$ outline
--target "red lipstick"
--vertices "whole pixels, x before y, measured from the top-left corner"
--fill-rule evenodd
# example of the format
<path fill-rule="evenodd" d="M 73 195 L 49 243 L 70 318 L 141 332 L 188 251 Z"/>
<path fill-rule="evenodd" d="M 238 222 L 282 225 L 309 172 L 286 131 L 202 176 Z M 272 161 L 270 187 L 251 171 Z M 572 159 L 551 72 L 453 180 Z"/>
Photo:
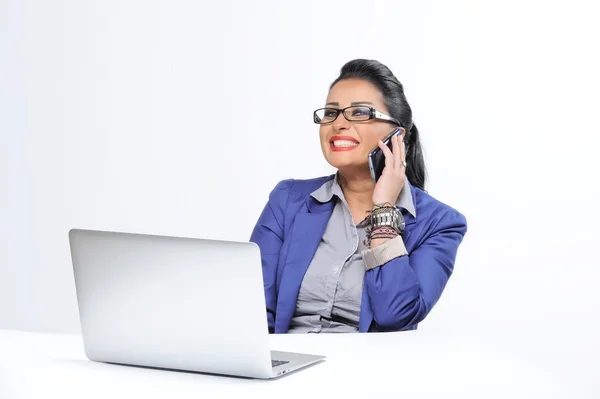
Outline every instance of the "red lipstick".
<path fill-rule="evenodd" d="M 359 141 L 354 138 L 350 136 L 334 136 L 329 139 L 330 148 L 331 150 L 336 152 L 339 151 L 349 151 L 354 149 L 358 147 Z M 340 147 L 338 147 L 334 146 L 334 141 L 341 141 L 339 140 L 349 141 L 357 144 L 356 146 Z"/>

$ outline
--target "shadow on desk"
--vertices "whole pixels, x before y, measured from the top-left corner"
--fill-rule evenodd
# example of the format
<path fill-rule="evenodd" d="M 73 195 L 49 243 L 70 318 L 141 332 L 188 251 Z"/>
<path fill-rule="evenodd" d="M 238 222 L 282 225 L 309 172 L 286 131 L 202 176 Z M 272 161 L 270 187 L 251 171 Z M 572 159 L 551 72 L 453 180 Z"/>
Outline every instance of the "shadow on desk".
<path fill-rule="evenodd" d="M 213 373 L 179 369 L 166 368 L 119 363 L 107 362 L 100 362 L 88 360 L 76 359 L 53 359 L 54 361 L 66 364 L 74 365 L 78 367 L 84 367 L 91 368 L 98 367 L 98 365 L 107 366 L 115 366 L 118 368 L 133 370 L 143 370 L 164 371 L 183 375 L 208 376 L 223 377 L 243 381 L 272 381 L 279 380 L 286 377 L 311 368 L 324 362 L 324 359 L 312 364 L 276 377 L 269 380 L 224 374 Z"/>

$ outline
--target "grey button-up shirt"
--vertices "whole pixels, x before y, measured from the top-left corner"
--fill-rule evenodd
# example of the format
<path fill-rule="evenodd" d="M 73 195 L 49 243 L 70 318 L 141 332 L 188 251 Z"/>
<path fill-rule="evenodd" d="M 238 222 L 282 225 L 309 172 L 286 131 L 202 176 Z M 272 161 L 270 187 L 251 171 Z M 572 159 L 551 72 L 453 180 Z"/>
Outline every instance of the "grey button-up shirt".
<path fill-rule="evenodd" d="M 355 225 L 352 215 L 341 188 L 338 173 L 334 179 L 329 180 L 311 194 L 317 200 L 321 202 L 337 201 L 319 245 L 304 277 L 298 296 L 295 314 L 291 321 L 288 333 L 351 332 L 358 332 L 364 276 L 366 271 L 362 252 L 383 251 L 382 245 L 372 249 L 365 248 L 367 219 Z M 407 183 L 401 192 L 396 205 L 417 216 L 409 188 Z"/>

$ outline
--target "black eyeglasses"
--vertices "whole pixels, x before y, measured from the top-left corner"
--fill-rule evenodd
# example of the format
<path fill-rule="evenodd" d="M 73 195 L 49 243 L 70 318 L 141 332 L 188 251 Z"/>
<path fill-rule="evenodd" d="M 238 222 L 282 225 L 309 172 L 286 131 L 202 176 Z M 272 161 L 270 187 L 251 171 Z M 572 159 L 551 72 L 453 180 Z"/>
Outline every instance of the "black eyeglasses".
<path fill-rule="evenodd" d="M 314 111 L 314 123 L 322 125 L 332 123 L 336 120 L 340 113 L 349 121 L 365 121 L 373 119 L 385 120 L 401 126 L 403 125 L 396 119 L 390 116 L 377 111 L 375 108 L 367 106 L 351 106 L 343 109 L 331 108 L 321 108 Z"/>

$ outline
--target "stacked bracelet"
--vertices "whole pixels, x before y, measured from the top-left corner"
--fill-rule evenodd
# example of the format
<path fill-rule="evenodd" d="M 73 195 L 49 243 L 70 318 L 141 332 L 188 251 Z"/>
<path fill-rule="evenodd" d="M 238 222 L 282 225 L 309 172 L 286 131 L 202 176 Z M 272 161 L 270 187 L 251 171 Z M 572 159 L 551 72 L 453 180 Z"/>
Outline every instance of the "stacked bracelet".
<path fill-rule="evenodd" d="M 367 237 L 364 243 L 366 246 L 370 247 L 371 242 L 373 239 L 384 238 L 394 238 L 401 233 L 397 229 L 390 225 L 379 225 L 373 226 L 372 220 L 378 215 L 385 213 L 389 213 L 391 210 L 398 211 L 398 208 L 394 205 L 388 202 L 381 204 L 377 204 L 373 207 L 371 211 L 367 211 L 368 215 L 367 217 L 371 222 L 369 227 L 366 231 Z"/>

